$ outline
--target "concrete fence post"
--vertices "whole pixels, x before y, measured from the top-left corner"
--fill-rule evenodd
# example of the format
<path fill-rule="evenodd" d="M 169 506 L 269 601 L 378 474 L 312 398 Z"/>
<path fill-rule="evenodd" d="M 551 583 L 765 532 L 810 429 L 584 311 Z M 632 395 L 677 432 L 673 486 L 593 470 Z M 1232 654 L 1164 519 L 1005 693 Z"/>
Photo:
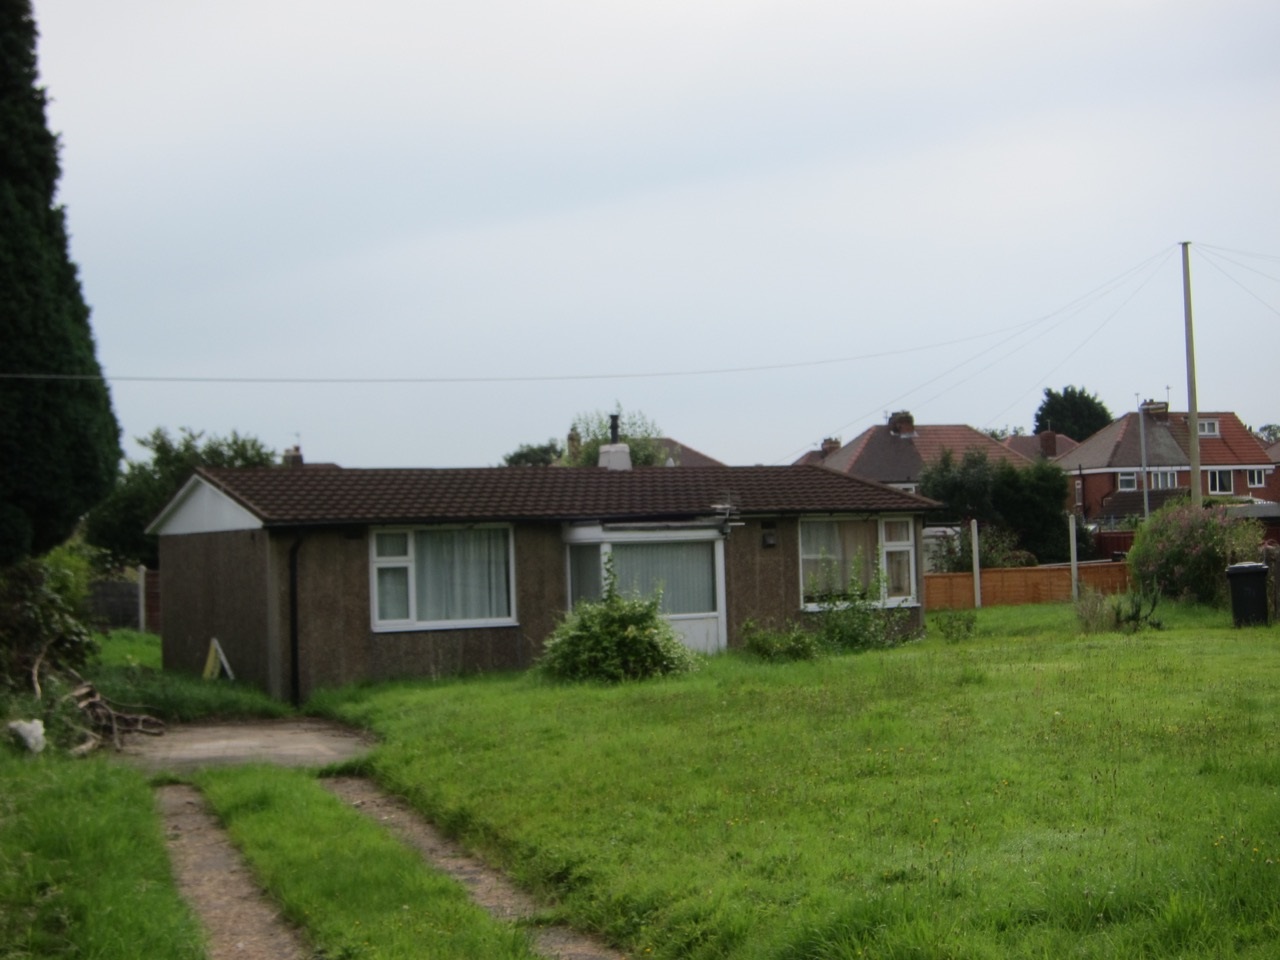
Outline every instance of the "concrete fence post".
<path fill-rule="evenodd" d="M 982 596 L 980 567 L 978 523 L 977 519 L 971 519 L 970 528 L 972 555 L 972 565 L 974 596 L 974 605 L 976 609 L 982 607 Z"/>

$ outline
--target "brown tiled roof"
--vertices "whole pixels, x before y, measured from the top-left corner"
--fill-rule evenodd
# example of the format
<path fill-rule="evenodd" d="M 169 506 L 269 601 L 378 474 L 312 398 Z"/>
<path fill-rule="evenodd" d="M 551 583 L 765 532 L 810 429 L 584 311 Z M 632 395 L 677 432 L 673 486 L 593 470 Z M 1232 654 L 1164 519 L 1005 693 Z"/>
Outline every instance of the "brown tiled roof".
<path fill-rule="evenodd" d="M 1271 458 L 1271 462 L 1280 464 L 1280 442 L 1278 442 L 1267 448 L 1267 455 Z"/>
<path fill-rule="evenodd" d="M 957 461 L 972 449 L 985 453 L 990 462 L 1008 461 L 1019 467 L 1029 466 L 1032 460 L 1006 447 L 986 434 L 966 425 L 915 425 L 912 435 L 894 435 L 887 424 L 870 428 L 823 460 L 823 465 L 849 475 L 864 477 L 887 483 L 917 483 L 925 466 L 931 466 L 940 460 L 944 451 L 950 451 Z"/>
<path fill-rule="evenodd" d="M 1033 435 L 1013 435 L 1008 437 L 1003 441 L 1003 445 L 1029 459 L 1036 459 L 1042 455 L 1042 434 Z M 1078 447 L 1077 441 L 1063 434 L 1054 434 L 1051 442 L 1055 450 L 1050 454 L 1050 458 L 1063 455 Z"/>
<path fill-rule="evenodd" d="M 1139 469 L 1142 463 L 1142 437 L 1137 412 L 1130 412 L 1114 421 L 1054 462 L 1069 472 L 1079 469 Z M 1218 420 L 1220 433 L 1218 437 L 1201 437 L 1199 445 L 1201 466 L 1261 466 L 1272 462 L 1259 441 L 1244 426 L 1235 413 L 1200 413 L 1198 418 Z M 1146 461 L 1149 468 L 1166 467 L 1189 467 L 1189 414 L 1170 412 L 1167 417 L 1148 414 L 1144 418 Z"/>
<path fill-rule="evenodd" d="M 199 469 L 196 474 L 251 512 L 268 527 L 368 523 L 528 520 L 680 520 L 714 515 L 714 505 L 729 503 L 741 514 L 791 514 L 825 512 L 919 512 L 937 505 L 931 500 L 820 467 L 727 467 L 651 468 L 622 471 L 585 468 L 347 469 L 309 470 L 278 468 Z"/>

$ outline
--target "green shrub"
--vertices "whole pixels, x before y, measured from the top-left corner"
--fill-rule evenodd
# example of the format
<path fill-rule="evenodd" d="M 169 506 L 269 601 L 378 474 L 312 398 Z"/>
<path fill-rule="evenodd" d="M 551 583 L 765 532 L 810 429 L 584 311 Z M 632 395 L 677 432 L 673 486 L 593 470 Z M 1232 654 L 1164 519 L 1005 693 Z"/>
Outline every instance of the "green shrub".
<path fill-rule="evenodd" d="M 1197 602 L 1222 605 L 1227 597 L 1226 567 L 1232 562 L 1258 559 L 1262 541 L 1262 527 L 1256 520 L 1232 519 L 1223 506 L 1196 507 L 1188 502 L 1178 502 L 1155 512 L 1137 531 L 1128 558 L 1131 575 L 1142 592 L 1157 592 L 1169 598 L 1187 598 Z"/>
<path fill-rule="evenodd" d="M 599 601 L 581 601 L 565 617 L 548 640 L 538 666 L 547 675 L 560 680 L 618 682 L 688 672 L 696 667 L 697 657 L 683 645 L 675 631 L 659 612 L 660 596 L 645 598 L 621 595 L 618 591 L 611 563 L 606 561 L 604 597 Z"/>
<path fill-rule="evenodd" d="M 77 600 L 83 598 L 76 573 L 56 562 L 33 558 L 24 560 L 0 571 L 0 690 L 33 690 L 33 675 L 80 669 L 96 649 L 96 643 L 90 631 L 80 618 Z"/>
<path fill-rule="evenodd" d="M 898 644 L 912 636 L 908 624 L 909 612 L 902 608 L 883 606 L 881 600 L 883 593 L 883 575 L 878 568 L 866 587 L 855 576 L 843 592 L 822 594 L 817 617 L 817 633 L 822 643 L 830 650 L 847 652 L 888 647 Z"/>
<path fill-rule="evenodd" d="M 745 651 L 763 660 L 771 662 L 782 662 L 818 659 L 828 652 L 818 634 L 791 623 L 779 630 L 762 627 L 749 620 L 742 627 L 743 647 Z"/>

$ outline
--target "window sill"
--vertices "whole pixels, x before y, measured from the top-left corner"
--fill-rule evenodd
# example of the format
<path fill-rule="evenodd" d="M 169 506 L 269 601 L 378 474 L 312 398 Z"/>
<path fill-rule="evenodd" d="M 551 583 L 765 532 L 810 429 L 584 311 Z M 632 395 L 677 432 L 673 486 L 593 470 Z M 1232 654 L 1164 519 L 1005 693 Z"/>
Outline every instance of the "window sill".
<path fill-rule="evenodd" d="M 494 618 L 477 620 L 455 621 L 409 622 L 405 621 L 387 622 L 376 622 L 371 626 L 374 633 L 431 632 L 452 630 L 481 629 L 499 627 L 515 627 L 519 625 L 518 620 L 511 618 Z"/>

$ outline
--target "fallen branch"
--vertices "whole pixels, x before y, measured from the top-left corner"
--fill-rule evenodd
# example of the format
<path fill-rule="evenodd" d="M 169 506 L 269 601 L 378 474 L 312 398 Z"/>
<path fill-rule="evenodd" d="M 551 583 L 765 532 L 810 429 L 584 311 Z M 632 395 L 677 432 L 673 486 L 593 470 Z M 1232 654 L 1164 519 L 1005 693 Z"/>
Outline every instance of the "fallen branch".
<path fill-rule="evenodd" d="M 127 733 L 137 733 L 154 736 L 162 735 L 165 730 L 164 721 L 151 715 L 122 712 L 116 709 L 89 683 L 83 682 L 63 698 L 73 701 L 86 720 L 89 738 L 72 750 L 73 755 L 84 755 L 96 749 L 108 736 L 118 752 L 123 746 L 121 736 Z"/>

